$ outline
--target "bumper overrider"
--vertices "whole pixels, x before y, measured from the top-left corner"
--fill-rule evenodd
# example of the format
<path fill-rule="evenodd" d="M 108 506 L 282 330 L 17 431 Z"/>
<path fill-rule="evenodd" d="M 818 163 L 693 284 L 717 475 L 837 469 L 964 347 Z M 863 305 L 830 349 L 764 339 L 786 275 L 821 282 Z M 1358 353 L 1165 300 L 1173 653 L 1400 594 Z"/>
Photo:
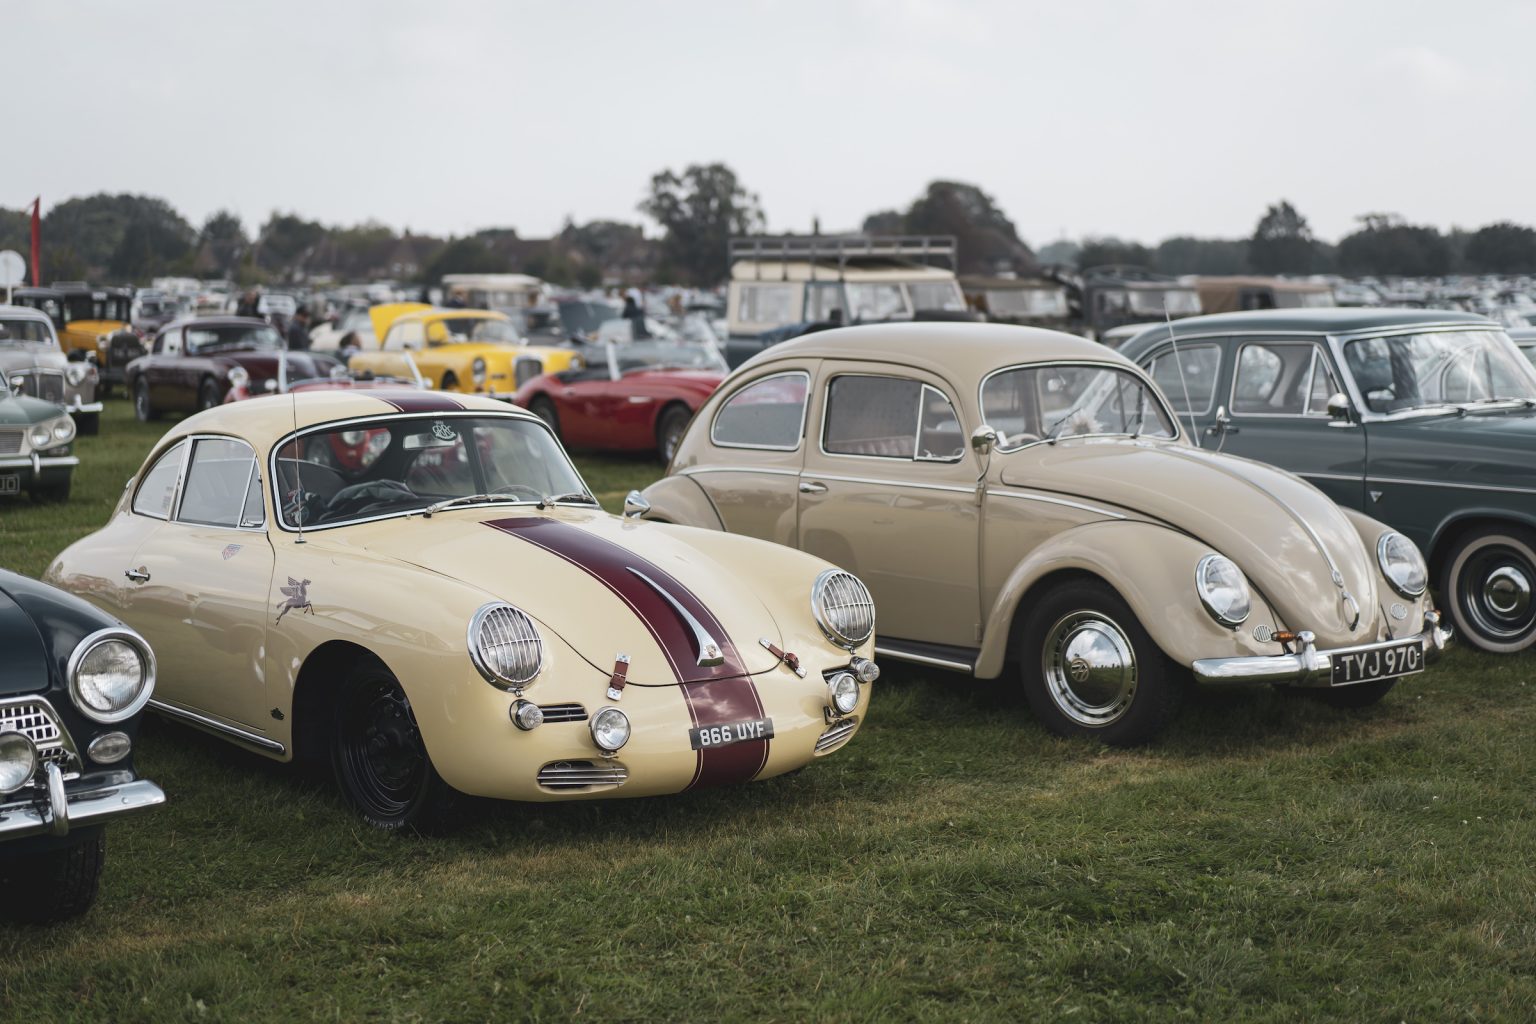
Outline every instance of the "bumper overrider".
<path fill-rule="evenodd" d="M 38 785 L 0 799 L 0 841 L 38 835 L 65 836 L 73 829 L 103 824 L 111 819 L 157 806 L 165 802 L 165 793 L 151 781 L 133 778 L 129 772 L 108 772 L 86 777 L 66 785 L 62 771 L 56 763 L 43 765 Z"/>
<path fill-rule="evenodd" d="M 1374 643 L 1326 651 L 1316 650 L 1314 635 L 1307 631 L 1297 632 L 1290 652 L 1272 655 L 1203 659 L 1194 661 L 1191 667 L 1196 681 L 1206 684 L 1282 684 L 1302 687 L 1331 688 L 1338 685 L 1333 682 L 1334 659 L 1349 656 L 1366 656 L 1416 642 L 1421 645 L 1424 664 L 1433 663 L 1451 643 L 1452 631 L 1441 626 L 1441 614 L 1437 611 L 1427 611 L 1424 617 L 1423 630 L 1417 634 Z"/>

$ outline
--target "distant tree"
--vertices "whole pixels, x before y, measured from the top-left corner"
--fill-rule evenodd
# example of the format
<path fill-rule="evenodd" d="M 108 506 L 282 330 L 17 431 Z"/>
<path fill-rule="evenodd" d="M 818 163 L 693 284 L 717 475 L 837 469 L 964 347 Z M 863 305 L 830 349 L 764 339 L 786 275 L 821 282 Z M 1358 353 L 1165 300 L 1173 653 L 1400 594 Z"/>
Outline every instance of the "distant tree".
<path fill-rule="evenodd" d="M 907 232 L 906 215 L 896 210 L 875 211 L 863 220 L 862 229 L 863 233 L 869 235 L 899 235 Z"/>
<path fill-rule="evenodd" d="M 229 210 L 219 210 L 210 215 L 205 221 L 199 235 L 196 265 L 200 272 L 226 277 L 235 275 L 250 246 L 250 242 L 240 218 Z"/>
<path fill-rule="evenodd" d="M 308 258 L 327 235 L 327 229 L 320 223 L 306 220 L 294 214 L 281 214 L 274 211 L 260 230 L 254 246 L 256 263 L 263 269 L 282 273 L 296 280 L 308 267 Z"/>
<path fill-rule="evenodd" d="M 1038 261 L 1044 265 L 1054 265 L 1077 266 L 1081 248 L 1080 244 L 1067 238 L 1062 238 L 1045 246 L 1038 251 L 1037 256 Z"/>
<path fill-rule="evenodd" d="M 95 278 L 109 274 L 119 279 L 146 277 L 170 269 L 173 263 L 188 262 L 195 233 L 183 217 L 163 199 L 142 195 L 103 193 L 68 199 L 47 211 L 41 226 L 44 274 L 49 281 L 70 277 Z"/>
<path fill-rule="evenodd" d="M 162 273 L 189 270 L 196 236 L 191 226 L 166 204 L 156 200 L 153 205 L 145 204 L 133 212 L 109 260 L 108 270 L 117 281 L 142 281 Z"/>
<path fill-rule="evenodd" d="M 438 282 L 445 274 L 472 273 L 513 273 L 517 267 L 506 256 L 498 253 L 482 238 L 473 236 L 451 240 L 429 260 L 423 268 L 422 279 L 428 282 Z"/>
<path fill-rule="evenodd" d="M 665 169 L 652 177 L 648 196 L 637 207 L 666 230 L 662 243 L 662 259 L 685 284 L 708 285 L 718 283 L 725 276 L 728 239 L 734 235 L 745 235 L 760 231 L 765 221 L 758 198 L 741 184 L 734 172 L 723 163 L 688 166 L 681 175 Z"/>
<path fill-rule="evenodd" d="M 1173 275 L 1193 274 L 1222 275 L 1244 274 L 1249 270 L 1248 256 L 1250 242 L 1240 239 L 1206 239 L 1187 236 L 1175 236 L 1160 243 L 1153 254 L 1152 268 L 1162 273 Z"/>
<path fill-rule="evenodd" d="M 1269 207 L 1259 221 L 1248 244 L 1247 262 L 1255 271 L 1266 274 L 1308 274 L 1315 271 L 1318 261 L 1317 245 L 1306 219 L 1285 199 Z"/>
<path fill-rule="evenodd" d="M 1346 274 L 1414 277 L 1446 275 L 1453 269 L 1453 253 L 1445 237 L 1433 227 L 1409 225 L 1395 214 L 1371 213 L 1359 217 L 1363 227 L 1340 241 L 1337 248 L 1339 269 Z"/>
<path fill-rule="evenodd" d="M 1151 268 L 1154 258 L 1152 251 L 1142 244 L 1124 241 L 1110 236 L 1085 238 L 1082 242 L 1078 257 L 1078 266 L 1082 269 L 1115 264 L 1133 265 Z"/>
<path fill-rule="evenodd" d="M 977 186 L 961 182 L 933 181 L 908 210 L 904 219 L 906 233 L 929 235 L 952 235 L 956 237 L 959 255 L 959 272 L 969 274 L 990 274 L 1002 271 L 1030 272 L 1037 268 L 1034 254 L 1020 238 L 1014 224 L 996 205 L 992 198 Z"/>
<path fill-rule="evenodd" d="M 1523 274 L 1536 271 L 1536 228 L 1505 221 L 1485 226 L 1472 233 L 1465 243 L 1465 259 L 1471 269 L 1485 273 Z"/>

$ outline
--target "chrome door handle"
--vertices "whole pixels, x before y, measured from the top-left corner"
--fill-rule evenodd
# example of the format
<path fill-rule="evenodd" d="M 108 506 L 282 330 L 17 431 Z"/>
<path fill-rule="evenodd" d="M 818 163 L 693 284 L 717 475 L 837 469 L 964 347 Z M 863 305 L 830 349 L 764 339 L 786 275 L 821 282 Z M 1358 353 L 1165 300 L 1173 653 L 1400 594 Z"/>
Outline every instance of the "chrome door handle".
<path fill-rule="evenodd" d="M 124 576 L 129 579 L 136 582 L 147 582 L 150 578 L 150 573 L 143 567 L 136 569 L 130 569 L 125 571 Z"/>
<path fill-rule="evenodd" d="M 800 493 L 811 494 L 818 494 L 827 492 L 827 487 L 824 483 L 803 481 L 799 484 L 799 488 Z"/>

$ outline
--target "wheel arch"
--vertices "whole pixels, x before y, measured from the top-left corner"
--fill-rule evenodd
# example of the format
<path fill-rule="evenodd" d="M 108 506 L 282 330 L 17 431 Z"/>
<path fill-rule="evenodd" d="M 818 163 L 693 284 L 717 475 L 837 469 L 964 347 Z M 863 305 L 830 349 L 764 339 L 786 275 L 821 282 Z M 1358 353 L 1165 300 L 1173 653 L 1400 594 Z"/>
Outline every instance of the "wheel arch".
<path fill-rule="evenodd" d="M 308 762 L 324 756 L 326 731 L 334 708 L 333 702 L 327 699 L 342 675 L 356 665 L 369 660 L 388 666 L 376 653 L 352 641 L 335 639 L 322 643 L 307 656 L 296 677 L 291 712 L 290 732 L 292 749 L 291 759 Z"/>
<path fill-rule="evenodd" d="M 1506 527 L 1512 525 L 1522 527 L 1527 530 L 1536 530 L 1536 514 L 1509 509 L 1470 508 L 1460 510 L 1450 515 L 1436 529 L 1425 554 L 1430 571 L 1432 586 L 1440 587 L 1450 554 L 1462 537 L 1477 529 Z"/>

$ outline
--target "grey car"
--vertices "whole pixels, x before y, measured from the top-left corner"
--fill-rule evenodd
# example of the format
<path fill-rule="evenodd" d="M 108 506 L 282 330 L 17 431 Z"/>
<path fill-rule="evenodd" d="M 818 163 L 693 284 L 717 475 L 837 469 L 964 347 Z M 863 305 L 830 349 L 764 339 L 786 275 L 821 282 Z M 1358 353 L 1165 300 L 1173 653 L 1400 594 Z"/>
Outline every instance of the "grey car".
<path fill-rule="evenodd" d="M 79 435 L 98 434 L 102 404 L 97 398 L 98 370 L 87 359 L 71 360 L 62 351 L 53 323 L 45 313 L 27 307 L 0 305 L 0 371 L 12 393 L 37 398 L 63 406 L 72 415 Z"/>

